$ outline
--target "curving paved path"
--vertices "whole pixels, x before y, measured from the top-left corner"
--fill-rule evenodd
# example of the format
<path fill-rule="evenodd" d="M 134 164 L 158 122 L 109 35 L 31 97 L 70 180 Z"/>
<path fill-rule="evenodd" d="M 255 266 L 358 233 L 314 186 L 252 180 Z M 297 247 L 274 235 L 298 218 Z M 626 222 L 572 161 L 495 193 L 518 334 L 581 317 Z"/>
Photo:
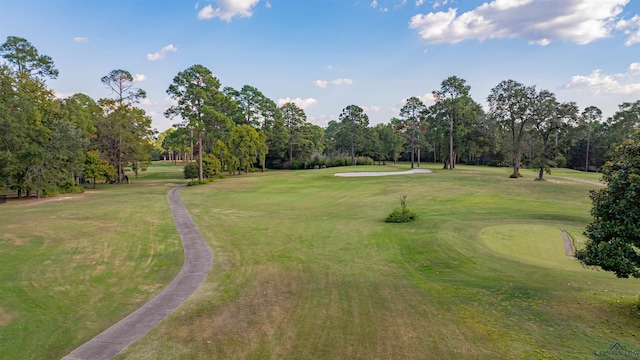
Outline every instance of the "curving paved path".
<path fill-rule="evenodd" d="M 186 208 L 178 194 L 183 185 L 171 189 L 168 195 L 175 223 L 183 244 L 185 257 L 182 269 L 170 284 L 160 293 L 140 308 L 72 352 L 62 360 L 97 360 L 110 359 L 119 353 L 146 333 L 176 309 L 195 292 L 205 279 L 210 270 L 212 263 L 212 258 L 210 250 L 197 230 Z"/>

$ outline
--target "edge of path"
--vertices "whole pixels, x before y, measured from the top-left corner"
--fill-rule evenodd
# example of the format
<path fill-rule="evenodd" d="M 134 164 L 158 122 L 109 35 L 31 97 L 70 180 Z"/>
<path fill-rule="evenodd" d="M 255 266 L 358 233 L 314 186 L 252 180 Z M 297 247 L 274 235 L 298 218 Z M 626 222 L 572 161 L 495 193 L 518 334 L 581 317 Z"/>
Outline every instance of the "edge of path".
<path fill-rule="evenodd" d="M 150 330 L 175 310 L 195 292 L 206 278 L 212 266 L 212 256 L 209 248 L 202 238 L 191 218 L 179 194 L 180 189 L 186 185 L 181 185 L 171 189 L 168 194 L 170 204 L 176 226 L 183 245 L 185 257 L 182 269 L 167 287 L 137 310 L 104 331 L 63 358 L 63 360 L 101 360 L 111 359 Z"/>

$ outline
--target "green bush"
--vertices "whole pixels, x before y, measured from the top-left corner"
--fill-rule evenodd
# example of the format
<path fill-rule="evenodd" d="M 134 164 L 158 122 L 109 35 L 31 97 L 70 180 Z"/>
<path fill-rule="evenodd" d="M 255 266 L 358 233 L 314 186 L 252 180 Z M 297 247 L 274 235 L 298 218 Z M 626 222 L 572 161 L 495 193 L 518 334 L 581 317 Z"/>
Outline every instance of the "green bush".
<path fill-rule="evenodd" d="M 203 158 L 203 176 L 207 178 L 211 178 L 218 174 L 220 174 L 222 170 L 222 166 L 220 161 L 217 157 L 212 154 L 206 154 Z"/>
<path fill-rule="evenodd" d="M 212 178 L 210 179 L 204 179 L 201 181 L 197 180 L 188 182 L 188 186 L 193 186 L 206 184 L 214 181 L 216 180 Z"/>
<path fill-rule="evenodd" d="M 395 208 L 392 213 L 389 214 L 385 220 L 385 222 L 390 223 L 404 223 L 413 221 L 417 218 L 416 214 L 408 210 L 403 210 L 400 208 Z"/>
<path fill-rule="evenodd" d="M 294 159 L 290 165 L 290 169 L 294 170 L 298 170 L 305 169 L 307 161 L 306 160 L 298 159 Z"/>
<path fill-rule="evenodd" d="M 375 165 L 375 163 L 373 159 L 369 157 L 364 156 L 360 156 L 355 159 L 356 161 L 356 165 Z"/>
<path fill-rule="evenodd" d="M 319 153 L 314 153 L 316 154 L 313 154 L 308 164 L 309 168 L 312 168 L 317 165 L 318 167 L 322 167 L 323 165 L 327 167 L 331 166 L 329 157 Z"/>
<path fill-rule="evenodd" d="M 351 165 L 351 163 L 350 158 L 343 155 L 338 155 L 329 160 L 332 167 L 347 166 Z"/>
<path fill-rule="evenodd" d="M 192 180 L 199 177 L 199 165 L 195 162 L 191 162 L 187 164 L 186 164 L 184 168 L 184 178 L 187 179 L 192 179 Z"/>
<path fill-rule="evenodd" d="M 390 223 L 404 223 L 413 221 L 417 219 L 417 214 L 409 210 L 406 206 L 407 195 L 403 195 L 400 199 L 399 198 L 401 207 L 400 208 L 396 208 L 389 214 L 385 220 L 385 222 Z"/>

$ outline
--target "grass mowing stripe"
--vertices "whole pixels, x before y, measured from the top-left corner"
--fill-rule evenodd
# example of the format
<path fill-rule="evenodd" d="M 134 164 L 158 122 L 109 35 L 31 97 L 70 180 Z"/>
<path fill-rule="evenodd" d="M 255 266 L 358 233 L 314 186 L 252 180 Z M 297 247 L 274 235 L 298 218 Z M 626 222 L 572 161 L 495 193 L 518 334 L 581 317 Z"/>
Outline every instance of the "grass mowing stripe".
<path fill-rule="evenodd" d="M 272 171 L 231 178 L 184 190 L 183 197 L 199 229 L 214 252 L 214 266 L 204 286 L 171 317 L 118 357 L 125 359 L 168 358 L 255 359 L 273 358 L 354 359 L 376 358 L 577 359 L 588 357 L 608 343 L 620 341 L 637 350 L 637 280 L 621 280 L 606 272 L 566 267 L 563 261 L 526 257 L 525 247 L 488 246 L 487 232 L 505 227 L 516 229 L 515 233 L 537 251 L 553 249 L 544 243 L 532 245 L 539 230 L 564 228 L 580 241 L 581 230 L 590 220 L 588 191 L 597 185 L 567 181 L 533 182 L 534 173 L 523 172 L 522 179 L 508 179 L 509 169 L 463 166 L 451 172 L 430 164 L 433 174 L 355 179 L 333 177 L 333 173 L 351 169 L 327 169 L 311 171 Z M 13 262 L 0 270 L 0 337 L 2 358 L 56 358 L 81 343 L 81 333 L 89 337 L 156 290 L 140 288 L 170 280 L 181 267 L 181 250 L 162 212 L 170 182 L 178 182 L 179 167 L 155 163 L 148 174 L 130 187 L 106 186 L 74 203 L 52 202 L 36 206 L 0 207 L 10 221 L 2 226 L 0 252 Z M 409 196 L 409 207 L 420 215 L 416 222 L 402 225 L 382 223 L 384 218 L 398 203 L 399 195 Z M 29 218 L 43 220 L 41 228 L 29 228 Z M 376 172 L 379 165 L 357 169 Z M 406 163 L 389 170 L 407 170 Z M 573 172 L 565 177 L 582 178 Z"/>
<path fill-rule="evenodd" d="M 640 348 L 634 335 L 638 318 L 636 306 L 637 280 L 617 280 L 612 274 L 575 268 L 559 260 L 526 261 L 524 247 L 511 254 L 491 248 L 483 238 L 489 228 L 514 227 L 521 241 L 536 241 L 536 231 L 546 236 L 550 229 L 564 228 L 574 233 L 590 222 L 588 190 L 597 186 L 578 182 L 533 182 L 534 174 L 525 172 L 523 179 L 508 179 L 508 170 L 461 165 L 456 171 L 443 171 L 437 166 L 428 166 L 435 173 L 402 177 L 336 178 L 333 173 L 351 169 L 328 169 L 309 171 L 278 171 L 231 178 L 183 192 L 183 198 L 217 258 L 206 287 L 185 308 L 120 357 L 134 359 L 158 356 L 166 351 L 174 357 L 224 359 L 294 358 L 298 359 L 439 358 L 515 359 L 530 358 L 586 358 L 610 341 L 622 341 L 634 348 Z M 408 207 L 419 214 L 417 222 L 399 225 L 382 223 L 384 218 L 398 203 L 398 196 L 408 195 Z M 560 256 L 564 260 L 562 241 L 557 229 Z M 538 244 L 539 251 L 549 251 L 555 247 Z M 376 172 L 376 165 L 357 169 Z M 391 170 L 407 169 L 405 164 Z"/>

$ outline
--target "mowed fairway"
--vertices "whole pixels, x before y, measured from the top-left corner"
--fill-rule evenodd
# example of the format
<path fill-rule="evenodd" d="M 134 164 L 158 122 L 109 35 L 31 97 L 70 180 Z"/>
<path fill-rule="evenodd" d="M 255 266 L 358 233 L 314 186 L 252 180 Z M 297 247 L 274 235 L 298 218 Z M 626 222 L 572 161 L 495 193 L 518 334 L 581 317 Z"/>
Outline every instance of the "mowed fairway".
<path fill-rule="evenodd" d="M 181 167 L 155 164 L 139 178 L 131 178 L 131 185 L 98 185 L 98 190 L 89 189 L 84 194 L 66 195 L 38 201 L 22 200 L 0 205 L 0 359 L 59 359 L 137 308 L 167 285 L 179 271 L 183 260 L 183 251 L 171 214 L 167 197 L 169 182 L 179 178 Z"/>
<path fill-rule="evenodd" d="M 214 255 L 214 266 L 207 281 L 184 306 L 121 355 L 121 359 L 467 359 L 593 359 L 593 352 L 617 341 L 639 350 L 638 332 L 640 281 L 633 279 L 616 279 L 612 273 L 587 269 L 565 255 L 560 227 L 578 239 L 584 227 L 590 220 L 588 191 L 598 185 L 567 180 L 533 182 L 533 172 L 525 171 L 522 179 L 508 179 L 509 169 L 461 166 L 455 171 L 443 171 L 437 166 L 432 174 L 365 178 L 343 178 L 332 176 L 335 172 L 354 171 L 350 168 L 299 171 L 275 171 L 231 177 L 211 184 L 184 189 L 181 195 Z M 400 195 L 408 195 L 408 207 L 419 214 L 418 221 L 408 224 L 385 224 L 382 219 L 397 205 Z M 359 171 L 377 171 L 380 166 L 358 167 Z M 578 178 L 579 173 L 564 172 L 563 177 Z"/>

